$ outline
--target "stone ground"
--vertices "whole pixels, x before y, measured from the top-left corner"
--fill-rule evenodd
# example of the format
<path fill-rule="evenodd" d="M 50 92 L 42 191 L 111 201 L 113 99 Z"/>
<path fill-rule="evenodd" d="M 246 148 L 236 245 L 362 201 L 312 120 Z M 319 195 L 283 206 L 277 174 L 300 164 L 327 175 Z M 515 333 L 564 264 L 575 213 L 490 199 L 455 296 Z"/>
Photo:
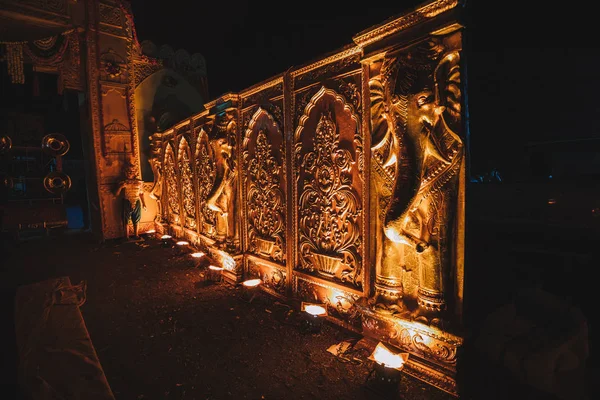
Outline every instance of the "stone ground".
<path fill-rule="evenodd" d="M 300 314 L 291 306 L 262 293 L 249 304 L 240 299 L 240 288 L 222 284 L 206 285 L 200 269 L 187 256 L 178 254 L 178 249 L 162 247 L 156 239 L 148 238 L 142 243 L 96 242 L 88 233 L 66 234 L 19 242 L 3 241 L 4 263 L 1 274 L 3 333 L 7 335 L 4 348 L 4 393 L 20 399 L 15 382 L 16 353 L 11 299 L 17 286 L 54 277 L 69 276 L 73 284 L 87 281 L 87 300 L 80 309 L 110 385 L 117 399 L 212 399 L 380 399 L 384 397 L 365 388 L 365 380 L 372 367 L 365 349 L 354 351 L 354 362 L 335 357 L 325 350 L 346 339 L 357 343 L 362 337 L 327 323 L 319 334 L 303 333 L 300 328 Z M 504 379 L 501 373 L 465 379 L 466 385 L 481 388 L 464 398 L 481 399 L 507 399 L 511 398 L 552 399 Z M 403 376 L 398 395 L 392 398 L 423 400 L 450 400 L 454 397 L 409 376 Z"/>

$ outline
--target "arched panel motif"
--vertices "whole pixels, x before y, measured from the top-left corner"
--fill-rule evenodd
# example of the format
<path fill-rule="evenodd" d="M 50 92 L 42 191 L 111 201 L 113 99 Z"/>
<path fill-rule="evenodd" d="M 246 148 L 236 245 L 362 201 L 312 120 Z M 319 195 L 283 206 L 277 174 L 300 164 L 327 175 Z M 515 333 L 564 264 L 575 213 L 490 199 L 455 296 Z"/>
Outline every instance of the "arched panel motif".
<path fill-rule="evenodd" d="M 285 208 L 284 189 L 285 185 L 284 168 L 283 136 L 280 128 L 273 118 L 266 110 L 259 108 L 252 117 L 244 137 L 243 150 L 243 171 L 246 194 L 245 206 L 248 226 L 248 250 L 259 256 L 266 257 L 281 263 L 285 264 Z"/>
<path fill-rule="evenodd" d="M 175 154 L 172 145 L 168 144 L 165 153 L 164 170 L 166 185 L 167 205 L 166 216 L 168 221 L 172 223 L 178 224 L 179 222 L 180 209 L 177 173 L 175 161 Z"/>
<path fill-rule="evenodd" d="M 186 138 L 182 137 L 179 144 L 178 155 L 178 166 L 180 174 L 181 184 L 181 191 L 183 210 L 183 222 L 185 227 L 192 229 L 196 229 L 197 224 L 196 221 L 195 196 L 192 167 L 191 162 L 191 154 L 190 147 Z"/>
<path fill-rule="evenodd" d="M 296 182 L 298 211 L 297 220 L 299 233 L 298 246 L 299 269 L 316 274 L 323 278 L 344 283 L 355 288 L 362 289 L 362 210 L 361 206 L 362 186 L 360 172 L 362 168 L 362 142 L 358 131 L 360 123 L 351 105 L 346 102 L 344 98 L 332 90 L 323 87 L 313 97 L 306 107 L 295 134 L 295 168 L 298 173 Z"/>
<path fill-rule="evenodd" d="M 197 182 L 200 231 L 204 235 L 212 238 L 216 237 L 216 213 L 207 206 L 207 198 L 214 185 L 216 176 L 216 168 L 208 136 L 204 130 L 201 130 L 198 136 L 197 141 L 195 155 L 195 163 Z"/>

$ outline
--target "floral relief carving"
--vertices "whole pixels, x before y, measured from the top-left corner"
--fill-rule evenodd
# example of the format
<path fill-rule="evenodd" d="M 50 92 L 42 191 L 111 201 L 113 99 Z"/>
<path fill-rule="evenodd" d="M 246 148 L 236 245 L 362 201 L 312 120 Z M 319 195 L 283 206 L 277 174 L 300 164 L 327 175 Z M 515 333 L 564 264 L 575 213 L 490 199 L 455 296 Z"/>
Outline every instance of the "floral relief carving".
<path fill-rule="evenodd" d="M 180 143 L 179 160 L 178 164 L 181 178 L 181 184 L 183 208 L 185 212 L 185 226 L 191 229 L 196 229 L 195 195 L 193 185 L 193 175 L 191 165 L 189 146 L 184 138 Z"/>
<path fill-rule="evenodd" d="M 210 153 L 210 147 L 205 133 L 201 132 L 198 140 L 195 160 L 196 164 L 196 170 L 198 185 L 198 201 L 201 223 L 201 232 L 210 237 L 216 237 L 216 212 L 208 208 L 207 203 L 208 196 L 214 186 L 216 175 L 216 167 L 213 158 Z"/>
<path fill-rule="evenodd" d="M 300 165 L 305 177 L 302 192 L 299 197 L 299 245 L 301 268 L 315 272 L 327 278 L 334 278 L 361 288 L 361 260 L 359 255 L 360 239 L 359 217 L 361 213 L 360 201 L 352 185 L 352 166 L 355 161 L 349 151 L 339 147 L 339 132 L 330 112 L 322 112 L 313 139 L 313 150 L 306 153 L 302 158 Z"/>
<path fill-rule="evenodd" d="M 170 145 L 166 153 L 164 166 L 166 183 L 168 209 L 169 211 L 169 221 L 177 223 L 179 219 L 180 210 L 179 203 L 179 197 L 177 179 L 177 173 L 175 167 L 174 153 Z"/>
<path fill-rule="evenodd" d="M 249 242 L 251 251 L 270 257 L 278 261 L 283 261 L 284 255 L 284 226 L 283 194 L 280 188 L 281 171 L 282 169 L 273 155 L 271 143 L 269 141 L 265 130 L 260 130 L 257 134 L 254 157 L 248 160 L 249 156 L 248 150 L 244 152 L 244 157 L 247 164 L 247 178 L 249 182 L 247 199 L 248 231 Z"/>

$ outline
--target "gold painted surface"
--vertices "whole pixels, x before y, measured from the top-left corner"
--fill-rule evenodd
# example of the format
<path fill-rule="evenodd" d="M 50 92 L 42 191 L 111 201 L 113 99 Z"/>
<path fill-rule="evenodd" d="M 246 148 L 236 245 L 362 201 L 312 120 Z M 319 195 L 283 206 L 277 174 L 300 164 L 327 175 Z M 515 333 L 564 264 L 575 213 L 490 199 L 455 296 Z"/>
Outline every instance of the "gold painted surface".
<path fill-rule="evenodd" d="M 230 249 L 236 246 L 235 242 L 237 238 L 237 198 L 237 165 L 234 146 L 237 126 L 236 117 L 233 112 L 228 112 L 223 116 L 218 118 L 214 126 L 210 142 L 211 152 L 214 158 L 215 172 L 215 178 L 213 186 L 208 194 L 206 203 L 207 207 L 215 213 L 216 219 L 216 236 L 217 242 Z"/>
<path fill-rule="evenodd" d="M 323 87 L 316 94 L 307 106 L 296 131 L 295 156 L 295 167 L 298 171 L 296 180 L 298 197 L 298 248 L 300 265 L 296 268 L 360 289 L 363 287 L 362 262 L 361 226 L 362 215 L 360 185 L 360 174 L 357 161 L 360 149 L 355 140 L 360 127 L 358 118 L 343 97 L 333 91 Z"/>
<path fill-rule="evenodd" d="M 182 138 L 180 142 L 178 154 L 178 165 L 181 177 L 181 196 L 183 205 L 184 217 L 184 227 L 191 229 L 196 229 L 196 213 L 195 192 L 193 182 L 193 178 L 190 149 L 187 139 Z"/>
<path fill-rule="evenodd" d="M 290 296 L 309 302 L 326 303 L 331 319 L 350 329 L 398 346 L 411 354 L 406 372 L 456 395 L 456 363 L 462 341 L 459 331 L 462 309 L 465 153 L 464 148 L 463 83 L 461 79 L 461 26 L 446 19 L 436 27 L 429 22 L 458 4 L 454 0 L 437 0 L 355 39 L 359 45 L 245 90 L 242 96 L 229 94 L 206 104 L 204 111 L 151 138 L 158 154 L 153 169 L 159 173 L 152 192 L 164 192 L 170 230 L 203 243 L 225 267 L 224 276 L 230 281 L 259 277 L 264 283 L 264 290 L 276 296 Z M 407 34 L 401 43 L 391 42 L 399 30 L 408 31 L 425 19 L 434 32 L 424 37 L 422 28 L 411 40 Z M 174 138 L 174 131 L 185 128 L 195 132 L 185 151 Z M 194 216 L 198 219 L 196 229 L 178 216 Z M 369 46 L 369 57 L 361 60 L 362 46 Z M 386 39 L 378 50 L 378 41 Z"/>
<path fill-rule="evenodd" d="M 169 143 L 165 152 L 164 171 L 166 184 L 167 210 L 167 217 L 168 221 L 175 224 L 179 224 L 180 220 L 179 218 L 180 212 L 179 192 L 178 185 L 178 171 L 176 170 L 175 155 L 172 147 Z"/>
<path fill-rule="evenodd" d="M 285 264 L 285 210 L 283 170 L 283 141 L 281 130 L 271 115 L 265 110 L 259 108 L 250 122 L 244 140 L 243 160 L 244 166 L 243 171 L 246 187 L 246 198 L 245 203 L 246 209 L 248 250 L 256 254 L 281 263 Z"/>
<path fill-rule="evenodd" d="M 206 132 L 201 130 L 197 139 L 195 160 L 198 194 L 197 198 L 199 210 L 200 232 L 209 237 L 214 238 L 216 235 L 216 218 L 215 211 L 208 208 L 207 203 L 208 194 L 210 193 L 214 185 L 216 174 L 216 169 L 213 156 Z"/>
<path fill-rule="evenodd" d="M 450 322 L 454 317 L 448 313 L 448 303 L 455 300 L 453 290 L 457 277 L 451 276 L 455 265 L 452 251 L 457 222 L 456 209 L 459 175 L 463 158 L 463 147 L 461 117 L 460 32 L 443 37 L 432 37 L 385 58 L 381 64 L 379 74 L 370 79 L 373 165 L 372 170 L 372 214 L 377 215 L 376 234 L 381 241 L 381 247 L 376 260 L 375 305 L 380 311 L 400 314 L 426 322 L 441 325 Z"/>

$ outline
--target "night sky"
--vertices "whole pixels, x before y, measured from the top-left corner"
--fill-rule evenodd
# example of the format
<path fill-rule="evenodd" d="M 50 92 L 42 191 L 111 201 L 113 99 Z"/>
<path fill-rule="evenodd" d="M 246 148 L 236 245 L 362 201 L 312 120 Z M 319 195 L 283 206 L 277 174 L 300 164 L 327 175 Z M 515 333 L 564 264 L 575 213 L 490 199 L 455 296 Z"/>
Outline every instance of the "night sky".
<path fill-rule="evenodd" d="M 466 45 L 469 118 L 473 172 L 478 173 L 497 167 L 507 178 L 517 179 L 523 172 L 528 143 L 547 141 L 600 138 L 600 45 L 594 32 L 593 12 L 581 6 L 567 8 L 568 3 L 562 1 L 562 8 L 543 1 L 509 2 L 481 0 L 467 2 L 466 13 L 467 39 Z M 150 40 L 157 45 L 168 44 L 176 50 L 180 48 L 203 54 L 207 61 L 209 92 L 212 99 L 227 92 L 238 92 L 295 66 L 302 65 L 353 42 L 352 36 L 395 15 L 400 15 L 423 1 L 367 1 L 362 9 L 347 1 L 306 0 L 301 2 L 245 1 L 200 3 L 178 0 L 170 0 L 160 7 L 151 7 L 147 1 L 131 0 L 139 41 Z M 597 149 L 597 144 L 584 149 Z"/>

